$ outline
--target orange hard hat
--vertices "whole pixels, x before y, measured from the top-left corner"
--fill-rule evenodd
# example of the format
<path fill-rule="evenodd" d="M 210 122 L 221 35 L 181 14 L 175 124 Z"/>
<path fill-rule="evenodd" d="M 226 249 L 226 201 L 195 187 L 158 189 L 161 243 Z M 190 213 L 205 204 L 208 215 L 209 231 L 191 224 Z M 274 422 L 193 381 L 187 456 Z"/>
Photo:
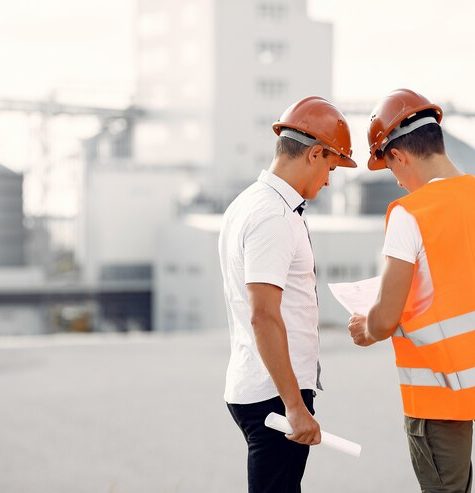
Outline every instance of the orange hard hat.
<path fill-rule="evenodd" d="M 432 103 L 422 95 L 408 89 L 398 89 L 393 91 L 381 101 L 372 112 L 370 124 L 368 130 L 368 141 L 370 149 L 370 156 L 367 167 L 371 170 L 377 170 L 386 168 L 384 158 L 377 152 L 391 140 L 391 132 L 395 131 L 404 120 L 411 117 L 425 110 L 434 110 L 434 118 L 422 121 L 418 125 L 416 119 L 415 125 L 410 131 L 424 124 L 434 122 L 440 123 L 443 115 L 442 109 L 438 106 Z M 407 132 L 393 133 L 393 139 Z"/>
<path fill-rule="evenodd" d="M 351 158 L 352 153 L 349 127 L 342 113 L 332 104 L 323 98 L 312 96 L 299 101 L 287 108 L 277 122 L 273 123 L 273 130 L 277 135 L 281 135 L 282 130 L 291 129 L 303 132 L 326 145 L 331 151 L 339 155 L 340 159 L 337 165 L 347 167 L 356 167 L 357 165 Z M 306 145 L 312 145 L 312 140 L 309 139 Z"/>

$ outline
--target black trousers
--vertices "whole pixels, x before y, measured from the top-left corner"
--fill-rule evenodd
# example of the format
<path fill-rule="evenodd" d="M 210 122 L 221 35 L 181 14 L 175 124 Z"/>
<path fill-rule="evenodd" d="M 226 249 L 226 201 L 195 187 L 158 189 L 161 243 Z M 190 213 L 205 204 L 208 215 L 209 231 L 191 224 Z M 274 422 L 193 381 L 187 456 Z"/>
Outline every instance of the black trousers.
<path fill-rule="evenodd" d="M 226 404 L 233 418 L 243 433 L 248 445 L 248 493 L 297 493 L 301 492 L 300 484 L 303 476 L 309 451 L 309 446 L 299 444 L 289 440 L 281 432 L 265 427 L 264 420 L 271 411 L 285 416 L 285 405 L 279 396 L 265 401 L 249 404 Z M 313 416 L 314 413 L 313 402 L 314 394 L 313 390 L 306 389 L 301 391 L 304 402 Z"/>

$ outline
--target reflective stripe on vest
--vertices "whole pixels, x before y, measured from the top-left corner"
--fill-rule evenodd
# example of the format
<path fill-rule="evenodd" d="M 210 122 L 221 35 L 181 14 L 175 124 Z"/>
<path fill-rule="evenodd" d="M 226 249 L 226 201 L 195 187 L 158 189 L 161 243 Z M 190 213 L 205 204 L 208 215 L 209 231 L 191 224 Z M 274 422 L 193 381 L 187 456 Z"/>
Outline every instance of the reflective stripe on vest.
<path fill-rule="evenodd" d="M 471 368 L 466 370 L 448 374 L 437 372 L 434 373 L 431 369 L 425 368 L 398 368 L 398 371 L 401 385 L 423 386 L 430 387 L 444 387 L 455 391 L 475 387 L 475 368 Z"/>
<path fill-rule="evenodd" d="M 470 312 L 465 314 L 441 321 L 421 328 L 411 332 L 406 332 L 400 325 L 393 335 L 410 339 L 415 346 L 422 346 L 439 342 L 445 339 L 461 335 L 475 330 L 475 312 Z"/>

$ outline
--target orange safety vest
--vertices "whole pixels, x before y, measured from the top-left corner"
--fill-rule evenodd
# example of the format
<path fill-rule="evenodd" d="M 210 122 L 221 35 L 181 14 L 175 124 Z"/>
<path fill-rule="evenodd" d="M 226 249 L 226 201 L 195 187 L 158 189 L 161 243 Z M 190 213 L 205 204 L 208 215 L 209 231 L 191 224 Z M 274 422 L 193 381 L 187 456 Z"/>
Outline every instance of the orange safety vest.
<path fill-rule="evenodd" d="M 417 293 L 413 283 L 398 328 L 392 338 L 400 381 L 404 412 L 408 416 L 419 418 L 454 420 L 475 420 L 475 176 L 463 175 L 429 183 L 412 193 L 391 203 L 388 208 L 386 222 L 394 206 L 401 205 L 416 218 L 425 248 L 434 291 L 432 303 L 425 312 L 415 315 L 407 310 Z"/>

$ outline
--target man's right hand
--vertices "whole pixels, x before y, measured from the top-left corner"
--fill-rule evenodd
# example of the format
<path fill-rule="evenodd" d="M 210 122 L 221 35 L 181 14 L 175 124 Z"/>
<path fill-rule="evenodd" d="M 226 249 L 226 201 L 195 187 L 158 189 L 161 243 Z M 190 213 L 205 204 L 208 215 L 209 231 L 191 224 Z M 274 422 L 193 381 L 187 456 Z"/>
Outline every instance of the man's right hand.
<path fill-rule="evenodd" d="M 366 347 L 371 345 L 378 341 L 371 336 L 368 331 L 367 324 L 367 318 L 366 316 L 354 313 L 349 319 L 348 325 L 348 329 L 353 340 L 355 344 L 359 346 Z"/>
<path fill-rule="evenodd" d="M 292 428 L 293 433 L 289 435 L 285 435 L 288 439 L 304 445 L 318 445 L 321 441 L 320 425 L 312 416 L 303 403 L 302 405 L 296 408 L 286 409 L 286 416 Z"/>

